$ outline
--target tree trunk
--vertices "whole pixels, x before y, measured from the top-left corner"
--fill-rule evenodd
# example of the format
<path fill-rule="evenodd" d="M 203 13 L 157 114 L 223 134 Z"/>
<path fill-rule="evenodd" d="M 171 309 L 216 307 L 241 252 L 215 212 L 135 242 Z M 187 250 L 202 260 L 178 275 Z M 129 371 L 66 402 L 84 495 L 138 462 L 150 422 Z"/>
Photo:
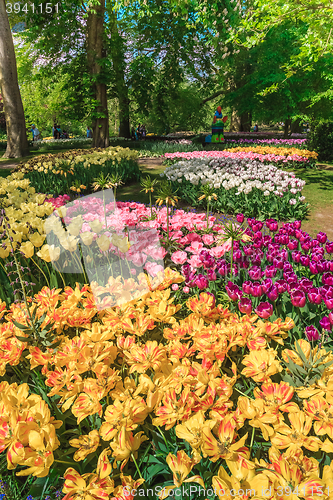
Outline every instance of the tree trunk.
<path fill-rule="evenodd" d="M 285 121 L 284 128 L 284 138 L 286 139 L 288 138 L 289 128 L 291 125 L 291 118 L 288 117 Z"/>
<path fill-rule="evenodd" d="M 116 92 L 119 102 L 119 136 L 121 137 L 130 138 L 129 109 L 128 87 L 125 80 L 125 69 L 126 65 L 124 56 L 125 52 L 123 39 L 119 33 L 117 23 L 117 15 L 112 9 L 109 14 L 111 39 L 110 52 L 114 71 Z"/>
<path fill-rule="evenodd" d="M 230 132 L 234 132 L 239 131 L 240 127 L 240 120 L 235 110 L 232 110 L 230 120 L 229 130 Z"/>
<path fill-rule="evenodd" d="M 15 158 L 27 156 L 29 150 L 26 132 L 26 127 L 23 106 L 19 88 L 15 53 L 13 41 L 6 9 L 5 0 L 0 0 L 0 84 L 3 101 L 7 132 L 7 147 L 4 158 Z"/>
<path fill-rule="evenodd" d="M 247 112 L 245 112 L 240 115 L 240 121 L 239 132 L 250 132 L 251 128 L 251 122 L 252 120 L 251 113 Z"/>
<path fill-rule="evenodd" d="M 93 122 L 92 126 L 93 134 L 93 141 L 92 146 L 105 148 L 109 146 L 109 123 L 107 101 L 107 89 L 106 85 L 102 80 L 102 70 L 100 62 L 104 55 L 104 27 L 105 5 L 105 0 L 100 0 L 100 3 L 91 7 L 88 12 L 87 29 L 87 63 L 92 82 L 93 90 L 93 97 L 97 102 L 93 114 Z"/>

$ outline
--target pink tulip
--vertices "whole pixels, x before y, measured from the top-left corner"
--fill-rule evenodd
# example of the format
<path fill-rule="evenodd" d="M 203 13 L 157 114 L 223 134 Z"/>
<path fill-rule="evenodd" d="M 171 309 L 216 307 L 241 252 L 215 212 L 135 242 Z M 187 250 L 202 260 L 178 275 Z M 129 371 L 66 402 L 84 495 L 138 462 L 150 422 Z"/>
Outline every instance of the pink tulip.
<path fill-rule="evenodd" d="M 175 264 L 180 265 L 184 264 L 187 260 L 187 253 L 184 251 L 176 251 L 171 255 L 171 259 Z"/>

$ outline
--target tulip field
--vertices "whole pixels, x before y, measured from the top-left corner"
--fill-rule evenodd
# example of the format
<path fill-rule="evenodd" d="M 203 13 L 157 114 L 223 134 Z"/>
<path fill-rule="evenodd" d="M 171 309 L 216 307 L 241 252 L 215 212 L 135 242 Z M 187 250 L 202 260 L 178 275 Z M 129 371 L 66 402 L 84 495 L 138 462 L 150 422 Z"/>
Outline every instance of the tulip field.
<path fill-rule="evenodd" d="M 36 500 L 135 500 L 138 496 L 152 500 L 176 499 L 223 500 L 330 499 L 333 491 L 333 337 L 333 244 L 319 227 L 315 238 L 301 228 L 310 208 L 302 192 L 306 183 L 297 176 L 297 167 L 315 169 L 316 154 L 300 142 L 280 144 L 265 142 L 249 148 L 239 142 L 228 150 L 165 153 L 167 164 L 160 181 L 141 176 L 135 151 L 119 147 L 37 157 L 19 165 L 11 175 L 0 179 L 1 210 L 0 278 L 0 498 Z M 139 180 L 151 203 L 118 200 L 119 189 Z M 197 210 L 176 207 L 180 200 Z"/>

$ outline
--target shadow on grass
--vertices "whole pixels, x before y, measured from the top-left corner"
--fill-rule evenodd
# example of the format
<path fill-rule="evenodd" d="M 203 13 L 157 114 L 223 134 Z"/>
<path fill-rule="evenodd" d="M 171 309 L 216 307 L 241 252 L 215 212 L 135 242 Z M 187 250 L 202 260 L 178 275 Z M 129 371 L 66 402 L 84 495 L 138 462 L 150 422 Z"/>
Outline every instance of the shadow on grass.
<path fill-rule="evenodd" d="M 287 169 L 295 173 L 296 177 L 306 181 L 307 187 L 312 185 L 318 189 L 325 190 L 325 191 L 329 190 L 333 190 L 333 166 L 328 168 L 308 169 Z"/>

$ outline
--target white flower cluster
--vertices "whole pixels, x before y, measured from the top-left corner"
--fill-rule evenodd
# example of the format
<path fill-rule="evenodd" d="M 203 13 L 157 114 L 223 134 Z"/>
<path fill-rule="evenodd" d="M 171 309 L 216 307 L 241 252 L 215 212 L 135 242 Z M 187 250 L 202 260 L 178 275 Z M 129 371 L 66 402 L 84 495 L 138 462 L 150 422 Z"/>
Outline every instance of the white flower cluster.
<path fill-rule="evenodd" d="M 202 185 L 208 184 L 217 189 L 222 187 L 227 190 L 237 188 L 236 195 L 243 193 L 248 195 L 255 187 L 263 192 L 263 196 L 268 196 L 272 193 L 277 196 L 281 197 L 286 193 L 295 194 L 303 189 L 305 182 L 295 177 L 295 174 L 281 170 L 270 164 L 265 166 L 261 161 L 243 159 L 245 160 L 226 158 L 212 160 L 208 158 L 206 159 L 193 159 L 180 161 L 167 168 L 164 173 L 168 180 L 182 182 L 183 178 L 195 185 L 201 184 Z"/>

